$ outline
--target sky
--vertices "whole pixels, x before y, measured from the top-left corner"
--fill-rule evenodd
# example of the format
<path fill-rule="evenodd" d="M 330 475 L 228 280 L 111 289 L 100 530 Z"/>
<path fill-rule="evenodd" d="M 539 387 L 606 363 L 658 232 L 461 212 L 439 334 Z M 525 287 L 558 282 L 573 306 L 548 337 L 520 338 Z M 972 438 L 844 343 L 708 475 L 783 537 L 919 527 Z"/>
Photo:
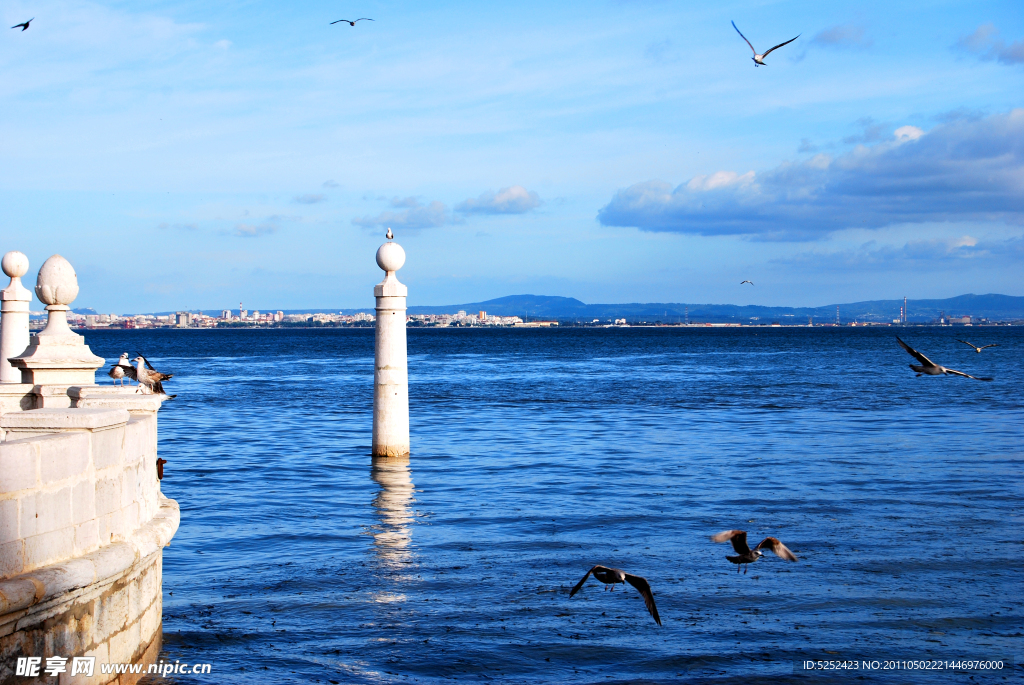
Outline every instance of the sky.
<path fill-rule="evenodd" d="M 29 288 L 45 258 L 60 253 L 74 265 L 82 288 L 73 306 L 119 313 L 247 307 L 258 310 L 373 307 L 372 286 L 382 279 L 373 257 L 389 226 L 408 255 L 398 278 L 409 286 L 409 305 L 457 304 L 516 294 L 561 295 L 591 303 L 677 302 L 812 306 L 873 299 L 939 298 L 968 293 L 1024 294 L 1024 15 L 1018 2 L 597 2 L 433 3 L 336 0 L 304 2 L 94 2 L 83 0 L 11 0 L 0 6 L 5 28 L 35 17 L 27 31 L 0 28 L 0 251 L 20 250 L 30 257 Z M 757 69 L 731 21 L 762 51 L 800 34 Z M 353 26 L 332 20 L 372 17 Z"/>

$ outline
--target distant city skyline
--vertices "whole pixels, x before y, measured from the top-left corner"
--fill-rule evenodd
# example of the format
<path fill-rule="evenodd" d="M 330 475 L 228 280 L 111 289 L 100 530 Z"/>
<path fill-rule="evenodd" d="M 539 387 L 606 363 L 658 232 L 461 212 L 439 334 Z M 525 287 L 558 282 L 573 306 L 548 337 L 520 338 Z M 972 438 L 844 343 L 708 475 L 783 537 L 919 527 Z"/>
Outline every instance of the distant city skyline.
<path fill-rule="evenodd" d="M 108 312 L 210 310 L 249 301 L 274 309 L 373 307 L 372 286 L 382 278 L 372 256 L 390 226 L 409 257 L 398 277 L 409 286 L 409 305 L 441 305 L 529 292 L 575 297 L 588 302 L 701 302 L 801 306 L 889 298 L 932 299 L 972 292 L 1024 295 L 1024 15 L 1016 2 L 939 3 L 928 10 L 905 0 L 844 6 L 803 1 L 782 4 L 570 3 L 505 6 L 370 1 L 358 30 L 339 31 L 336 3 L 316 0 L 298 7 L 263 1 L 209 5 L 163 0 L 142 5 L 88 0 L 16 0 L 0 8 L 8 27 L 34 15 L 30 30 L 0 33 L 4 104 L 1 110 L 0 251 L 19 250 L 30 256 L 29 287 L 44 259 L 58 252 L 75 265 L 82 289 L 74 305 Z M 730 20 L 758 47 L 803 34 L 757 70 Z"/>

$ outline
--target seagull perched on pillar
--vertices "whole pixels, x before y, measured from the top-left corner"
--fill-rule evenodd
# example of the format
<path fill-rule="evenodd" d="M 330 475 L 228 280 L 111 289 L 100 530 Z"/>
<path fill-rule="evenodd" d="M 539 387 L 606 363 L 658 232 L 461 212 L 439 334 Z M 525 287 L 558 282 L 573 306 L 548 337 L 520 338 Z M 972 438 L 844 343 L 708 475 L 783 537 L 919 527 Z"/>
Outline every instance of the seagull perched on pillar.
<path fill-rule="evenodd" d="M 390 227 L 387 229 L 386 238 L 389 240 L 393 240 L 394 236 Z"/>
<path fill-rule="evenodd" d="M 137 363 L 136 373 L 140 388 L 144 387 L 148 389 L 151 394 L 166 394 L 162 385 L 162 381 L 172 378 L 174 374 L 167 374 L 156 371 L 154 367 L 140 353 L 138 357 L 132 360 Z M 177 395 L 168 395 L 168 399 L 172 399 Z"/>
<path fill-rule="evenodd" d="M 710 537 L 713 542 L 721 542 L 730 541 L 738 556 L 726 556 L 727 560 L 737 565 L 737 572 L 739 572 L 741 565 L 745 574 L 747 570 L 746 564 L 752 563 L 764 555 L 760 550 L 764 548 L 768 549 L 778 556 L 789 561 L 797 562 L 797 557 L 777 538 L 769 536 L 762 541 L 752 550 L 748 547 L 746 531 L 738 530 L 727 530 Z"/>
<path fill-rule="evenodd" d="M 131 380 L 137 380 L 137 371 L 130 365 L 128 353 L 122 353 L 119 359 L 108 371 L 108 376 L 112 378 L 116 383 L 119 379 L 123 387 L 125 376 Z"/>
<path fill-rule="evenodd" d="M 756 50 L 750 42 L 745 37 L 736 26 L 734 22 L 731 22 L 734 28 L 737 32 L 744 40 L 752 50 L 754 54 L 752 58 L 755 63 L 755 67 L 760 66 L 765 66 L 764 58 L 773 51 L 796 40 L 800 35 L 783 43 L 774 46 L 763 54 L 758 54 Z"/>
<path fill-rule="evenodd" d="M 982 381 L 992 381 L 994 378 L 986 377 L 975 377 L 965 373 L 938 365 L 919 352 L 915 350 L 908 345 L 897 336 L 897 340 L 902 347 L 911 355 L 921 362 L 920 366 L 912 364 L 908 366 L 917 373 L 918 376 L 924 375 L 956 375 Z"/>
<path fill-rule="evenodd" d="M 614 583 L 628 583 L 637 589 L 643 597 L 647 609 L 660 627 L 661 621 L 654 600 L 652 591 L 645 578 L 626 573 L 622 570 L 597 565 L 592 567 L 570 592 L 570 598 L 580 590 L 591 574 L 598 580 L 606 584 L 606 589 L 614 589 Z"/>

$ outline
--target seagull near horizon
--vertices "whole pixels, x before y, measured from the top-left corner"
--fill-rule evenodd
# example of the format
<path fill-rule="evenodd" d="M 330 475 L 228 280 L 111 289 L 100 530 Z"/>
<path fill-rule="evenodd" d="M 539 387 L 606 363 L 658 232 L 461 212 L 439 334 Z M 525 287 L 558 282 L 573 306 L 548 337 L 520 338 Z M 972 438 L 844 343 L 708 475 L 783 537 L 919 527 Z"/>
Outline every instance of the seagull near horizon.
<path fill-rule="evenodd" d="M 938 365 L 919 352 L 915 350 L 908 345 L 897 336 L 896 338 L 900 345 L 911 355 L 921 362 L 921 366 L 910 364 L 910 368 L 916 372 L 919 378 L 922 374 L 929 375 L 944 375 L 948 374 L 961 376 L 982 381 L 992 381 L 994 378 L 986 377 L 975 377 L 965 373 Z"/>
<path fill-rule="evenodd" d="M 574 596 L 582 587 L 591 574 L 598 580 L 606 584 L 606 590 L 611 586 L 612 591 L 616 583 L 628 583 L 638 590 L 643 598 L 647 609 L 658 625 L 662 625 L 655 603 L 652 591 L 645 578 L 627 573 L 619 569 L 610 568 L 600 565 L 594 565 L 585 575 L 570 591 L 570 598 Z"/>
<path fill-rule="evenodd" d="M 964 340 L 956 339 L 957 341 L 967 345 L 971 347 L 978 353 L 987 348 L 992 347 L 1001 346 L 998 344 L 991 344 L 978 347 Z"/>
<path fill-rule="evenodd" d="M 773 51 L 796 40 L 796 39 L 800 37 L 800 34 L 792 39 L 774 46 L 763 54 L 758 54 L 756 50 L 750 42 L 736 26 L 734 22 L 731 22 L 734 28 L 737 32 L 744 40 L 752 50 L 754 54 L 752 58 L 755 63 L 755 67 L 760 66 L 766 66 L 764 59 L 766 57 Z"/>
<path fill-rule="evenodd" d="M 753 287 L 754 285 L 754 283 L 752 281 L 748 280 L 743 280 L 742 282 L 741 280 L 741 285 L 744 284 L 750 283 Z"/>
<path fill-rule="evenodd" d="M 717 543 L 730 541 L 738 556 L 726 556 L 727 560 L 737 565 L 737 573 L 742 566 L 745 575 L 747 571 L 747 564 L 757 561 L 764 554 L 759 550 L 763 548 L 768 549 L 781 558 L 794 562 L 799 559 L 777 538 L 769 536 L 762 541 L 752 550 L 748 547 L 746 531 L 738 530 L 727 530 L 712 536 L 711 540 Z"/>
<path fill-rule="evenodd" d="M 116 383 L 119 379 L 122 388 L 124 384 L 124 378 L 127 377 L 131 380 L 137 380 L 137 371 L 130 365 L 128 353 L 122 353 L 119 359 L 108 371 L 108 376 L 112 378 Z"/>
<path fill-rule="evenodd" d="M 331 25 L 344 22 L 349 24 L 349 25 L 354 27 L 356 22 L 364 20 L 374 21 L 373 19 L 367 18 L 361 18 L 353 21 L 349 20 L 343 19 L 332 22 L 331 21 Z"/>
<path fill-rule="evenodd" d="M 23 32 L 28 29 L 31 22 L 34 21 L 34 17 L 23 23 L 12 26 L 11 29 L 19 28 L 20 27 Z"/>

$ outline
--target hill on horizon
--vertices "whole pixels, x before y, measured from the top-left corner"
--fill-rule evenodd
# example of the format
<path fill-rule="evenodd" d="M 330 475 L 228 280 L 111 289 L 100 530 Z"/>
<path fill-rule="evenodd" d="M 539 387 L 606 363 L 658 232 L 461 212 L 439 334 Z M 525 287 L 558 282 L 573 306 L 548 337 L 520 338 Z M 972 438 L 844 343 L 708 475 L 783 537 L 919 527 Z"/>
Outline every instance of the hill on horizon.
<path fill-rule="evenodd" d="M 768 306 L 696 303 L 643 303 L 587 304 L 575 298 L 526 294 L 502 297 L 482 302 L 442 306 L 409 306 L 408 314 L 452 314 L 460 310 L 468 312 L 485 311 L 489 314 L 537 319 L 596 319 L 618 318 L 670 322 L 682 321 L 688 316 L 691 322 L 735 322 L 766 319 L 783 321 L 787 318 L 799 320 L 809 317 L 822 323 L 835 321 L 838 305 L 840 320 L 889 321 L 899 317 L 902 300 L 876 300 L 848 303 L 838 303 L 817 307 L 772 307 Z M 1024 319 L 1024 297 L 995 294 L 967 294 L 949 298 L 908 301 L 908 322 L 926 322 L 934 320 L 942 313 L 948 316 L 968 316 L 998 320 Z"/>

